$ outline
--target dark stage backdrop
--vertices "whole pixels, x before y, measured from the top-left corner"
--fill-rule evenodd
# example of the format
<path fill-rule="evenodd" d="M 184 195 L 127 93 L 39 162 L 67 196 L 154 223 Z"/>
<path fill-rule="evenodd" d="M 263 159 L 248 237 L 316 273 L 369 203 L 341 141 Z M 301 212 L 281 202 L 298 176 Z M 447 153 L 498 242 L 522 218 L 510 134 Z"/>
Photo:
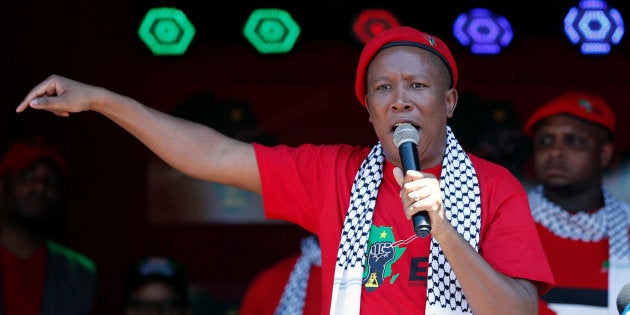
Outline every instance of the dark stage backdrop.
<path fill-rule="evenodd" d="M 0 64 L 2 76 L 2 142 L 21 133 L 43 132 L 56 139 L 66 150 L 71 169 L 72 195 L 65 243 L 93 258 L 98 266 L 100 278 L 98 314 L 117 313 L 122 278 L 127 267 L 143 255 L 156 254 L 174 257 L 186 265 L 196 287 L 216 301 L 237 303 L 254 275 L 280 258 L 299 250 L 299 239 L 308 233 L 297 226 L 279 223 L 218 223 L 211 220 L 152 220 L 151 206 L 150 171 L 155 158 L 140 142 L 103 117 L 92 113 L 84 113 L 66 118 L 31 111 L 17 116 L 13 110 L 31 87 L 54 72 L 125 94 L 162 111 L 173 113 L 192 95 L 210 94 L 216 102 L 207 104 L 210 113 L 217 104 L 244 104 L 255 121 L 255 131 L 265 140 L 292 145 L 303 143 L 343 143 L 371 145 L 375 140 L 365 111 L 355 99 L 353 90 L 355 67 L 361 47 L 350 33 L 352 18 L 361 8 L 373 6 L 370 2 L 342 1 L 305 2 L 300 1 L 156 1 L 3 0 L 0 9 Z M 601 94 L 610 102 L 620 121 L 617 140 L 620 151 L 630 149 L 630 125 L 625 122 L 630 114 L 627 97 L 630 86 L 630 48 L 627 34 L 608 56 L 583 56 L 565 37 L 562 28 L 564 15 L 577 1 L 463 1 L 392 1 L 384 7 L 398 14 L 402 23 L 437 35 L 449 43 L 459 66 L 461 95 L 474 95 L 474 99 L 511 104 L 519 123 L 523 121 L 536 106 L 562 92 L 575 89 Z M 136 31 L 144 13 L 150 6 L 176 6 L 188 11 L 198 32 L 186 55 L 178 57 L 155 57 L 138 39 Z M 459 12 L 467 10 L 472 5 L 486 6 L 511 19 L 515 35 L 510 46 L 497 56 L 477 56 L 458 44 L 451 33 L 452 23 Z M 302 34 L 291 54 L 276 56 L 259 55 L 242 37 L 240 29 L 247 15 L 256 7 L 279 7 L 289 10 L 302 26 Z M 630 9 L 626 1 L 608 1 L 629 19 Z M 455 114 L 461 113 L 471 120 L 479 119 L 459 107 Z"/>

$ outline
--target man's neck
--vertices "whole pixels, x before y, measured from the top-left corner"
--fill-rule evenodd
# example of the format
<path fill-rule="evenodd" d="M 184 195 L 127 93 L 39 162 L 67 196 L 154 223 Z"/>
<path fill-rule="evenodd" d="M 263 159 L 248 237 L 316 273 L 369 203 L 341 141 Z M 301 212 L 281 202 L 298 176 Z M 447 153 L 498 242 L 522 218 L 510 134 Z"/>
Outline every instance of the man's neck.
<path fill-rule="evenodd" d="M 0 240 L 3 246 L 11 252 L 17 257 L 21 259 L 26 259 L 32 256 L 45 240 L 45 238 L 40 235 L 31 233 L 25 229 L 5 224 L 0 227 Z"/>
<path fill-rule="evenodd" d="M 544 192 L 545 197 L 570 213 L 589 212 L 600 209 L 604 206 L 603 194 L 600 186 L 592 186 L 585 190 L 578 192 L 570 192 L 563 190 L 558 190 L 545 187 Z"/>

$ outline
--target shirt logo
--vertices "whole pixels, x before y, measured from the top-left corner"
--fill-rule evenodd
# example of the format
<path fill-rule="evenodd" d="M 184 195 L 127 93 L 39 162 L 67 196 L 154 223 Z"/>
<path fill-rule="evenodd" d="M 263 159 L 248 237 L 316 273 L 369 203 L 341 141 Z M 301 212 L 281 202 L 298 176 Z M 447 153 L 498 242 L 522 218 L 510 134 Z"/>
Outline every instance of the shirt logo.
<path fill-rule="evenodd" d="M 415 234 L 406 239 L 396 240 L 392 228 L 387 226 L 373 226 L 371 228 L 369 237 L 363 276 L 363 284 L 367 292 L 371 292 L 378 289 L 382 285 L 386 283 L 393 284 L 399 276 L 398 272 L 395 275 L 392 271 L 392 265 L 398 261 L 406 250 L 406 246 L 417 238 Z M 411 280 L 422 280 L 415 278 Z"/>

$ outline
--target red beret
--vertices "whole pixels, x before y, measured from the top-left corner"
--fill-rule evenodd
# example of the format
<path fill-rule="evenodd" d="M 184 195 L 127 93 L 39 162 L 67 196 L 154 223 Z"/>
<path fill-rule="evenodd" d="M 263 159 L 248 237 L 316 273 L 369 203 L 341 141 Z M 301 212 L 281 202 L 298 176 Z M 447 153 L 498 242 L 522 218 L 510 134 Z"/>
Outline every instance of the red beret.
<path fill-rule="evenodd" d="M 66 163 L 59 151 L 48 145 L 36 143 L 31 143 L 23 141 L 17 141 L 9 147 L 0 164 L 0 175 L 4 175 L 7 171 L 21 171 L 25 169 L 35 162 L 43 158 L 50 158 L 62 171 L 66 172 Z"/>
<path fill-rule="evenodd" d="M 358 64 L 355 85 L 355 93 L 358 100 L 363 106 L 366 106 L 364 99 L 366 92 L 366 78 L 367 68 L 374 57 L 381 49 L 394 46 L 413 46 L 425 49 L 435 54 L 443 60 L 447 67 L 451 75 L 451 89 L 456 86 L 458 75 L 457 67 L 454 59 L 448 47 L 441 39 L 413 28 L 404 26 L 401 26 L 388 29 L 378 34 L 369 41 L 365 46 L 361 54 Z"/>
<path fill-rule="evenodd" d="M 534 127 L 543 119 L 559 114 L 568 114 L 601 126 L 613 134 L 615 123 L 615 117 L 613 112 L 607 103 L 601 98 L 595 95 L 581 92 L 569 92 L 558 97 L 538 108 L 526 122 L 524 128 L 525 133 L 530 137 L 534 137 Z"/>

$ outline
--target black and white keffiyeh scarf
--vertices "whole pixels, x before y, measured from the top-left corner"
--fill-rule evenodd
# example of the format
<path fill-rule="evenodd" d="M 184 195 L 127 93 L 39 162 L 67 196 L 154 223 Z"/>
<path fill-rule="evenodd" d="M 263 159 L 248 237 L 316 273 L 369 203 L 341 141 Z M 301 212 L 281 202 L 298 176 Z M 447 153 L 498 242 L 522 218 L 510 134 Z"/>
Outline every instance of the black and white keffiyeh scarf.
<path fill-rule="evenodd" d="M 544 195 L 543 186 L 539 185 L 528 192 L 528 196 L 534 220 L 551 231 L 558 237 L 587 242 L 596 242 L 609 238 L 609 267 L 608 305 L 613 307 L 616 303 L 616 298 L 621 288 L 630 278 L 630 242 L 628 232 L 630 225 L 630 206 L 617 198 L 602 185 L 604 207 L 598 211 L 591 213 L 582 212 L 573 214 L 563 209 L 558 205 L 547 199 Z"/>
<path fill-rule="evenodd" d="M 359 314 L 363 268 L 365 262 L 367 245 L 379 186 L 383 177 L 384 156 L 379 142 L 363 162 L 355 178 L 352 188 L 350 203 L 342 232 L 335 271 L 330 314 Z M 479 235 L 481 225 L 480 190 L 475 170 L 468 156 L 460 146 L 449 126 L 446 126 L 447 141 L 440 179 L 440 188 L 443 193 L 446 216 L 459 233 L 478 251 Z M 438 243 L 432 238 L 429 262 L 426 314 L 470 314 L 471 310 L 454 273 L 444 256 Z"/>
<path fill-rule="evenodd" d="M 321 252 L 318 240 L 315 235 L 311 235 L 301 240 L 301 255 L 297 260 L 293 268 L 275 313 L 277 315 L 299 315 L 303 313 L 310 271 L 312 266 L 321 266 Z"/>

